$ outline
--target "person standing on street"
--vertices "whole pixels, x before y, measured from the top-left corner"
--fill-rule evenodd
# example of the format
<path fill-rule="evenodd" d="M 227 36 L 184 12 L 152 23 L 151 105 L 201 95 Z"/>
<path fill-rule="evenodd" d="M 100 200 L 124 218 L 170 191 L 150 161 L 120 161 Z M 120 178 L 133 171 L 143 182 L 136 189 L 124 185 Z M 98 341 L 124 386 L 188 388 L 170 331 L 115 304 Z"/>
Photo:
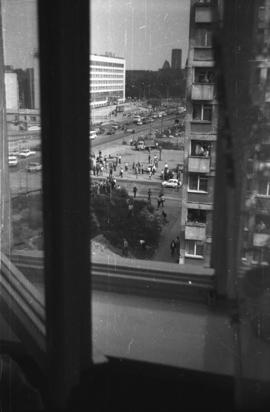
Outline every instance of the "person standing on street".
<path fill-rule="evenodd" d="M 164 207 L 165 198 L 163 194 L 161 194 L 160 197 L 160 202 L 163 209 Z"/>
<path fill-rule="evenodd" d="M 164 210 L 162 211 L 163 221 L 164 223 L 168 223 L 167 216 L 166 212 Z"/>
<path fill-rule="evenodd" d="M 178 235 L 175 242 L 175 247 L 177 256 L 179 259 L 180 255 L 180 239 Z"/>
<path fill-rule="evenodd" d="M 136 198 L 137 188 L 138 187 L 134 186 L 133 189 L 134 198 Z"/>
<path fill-rule="evenodd" d="M 170 244 L 171 256 L 174 256 L 175 251 L 176 247 L 176 244 L 174 240 L 172 240 Z"/>
<path fill-rule="evenodd" d="M 123 248 L 122 252 L 124 256 L 128 256 L 128 243 L 126 239 L 124 237 L 123 242 Z"/>

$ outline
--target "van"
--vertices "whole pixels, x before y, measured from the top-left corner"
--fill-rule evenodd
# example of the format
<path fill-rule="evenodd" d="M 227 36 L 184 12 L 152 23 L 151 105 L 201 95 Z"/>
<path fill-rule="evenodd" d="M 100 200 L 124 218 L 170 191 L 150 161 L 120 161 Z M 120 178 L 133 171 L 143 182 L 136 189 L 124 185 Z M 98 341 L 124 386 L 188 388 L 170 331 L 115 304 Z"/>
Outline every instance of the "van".
<path fill-rule="evenodd" d="M 97 132 L 95 131 L 90 131 L 90 136 L 89 136 L 91 140 L 96 138 L 97 136 Z"/>

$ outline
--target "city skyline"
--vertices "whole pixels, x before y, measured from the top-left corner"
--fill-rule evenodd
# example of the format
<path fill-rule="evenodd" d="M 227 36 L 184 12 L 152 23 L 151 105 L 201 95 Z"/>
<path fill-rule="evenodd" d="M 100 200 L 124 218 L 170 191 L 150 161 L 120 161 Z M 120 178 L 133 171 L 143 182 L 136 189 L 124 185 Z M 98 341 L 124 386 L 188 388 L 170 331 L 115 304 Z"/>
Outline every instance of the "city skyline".
<path fill-rule="evenodd" d="M 169 0 L 165 2 L 161 0 L 90 0 L 91 25 L 90 34 L 91 53 L 102 54 L 109 52 L 126 59 L 128 69 L 156 70 L 162 67 L 165 60 L 171 61 L 171 49 L 176 48 L 182 49 L 184 65 L 187 57 L 189 17 L 189 0 Z M 34 52 L 38 47 L 37 24 L 37 0 L 18 1 L 10 0 L 2 0 L 2 8 L 4 32 L 4 44 L 5 64 L 24 69 L 34 66 Z"/>
<path fill-rule="evenodd" d="M 183 55 L 183 64 L 185 64 L 188 46 L 189 14 L 189 0 L 169 0 L 165 2 L 162 0 L 92 0 L 91 5 L 91 39 L 92 53 L 103 54 L 110 51 L 119 57 L 125 57 L 127 64 L 127 70 L 135 69 L 156 70 L 161 68 L 165 60 L 171 61 L 171 50 L 175 48 L 182 49 Z"/>

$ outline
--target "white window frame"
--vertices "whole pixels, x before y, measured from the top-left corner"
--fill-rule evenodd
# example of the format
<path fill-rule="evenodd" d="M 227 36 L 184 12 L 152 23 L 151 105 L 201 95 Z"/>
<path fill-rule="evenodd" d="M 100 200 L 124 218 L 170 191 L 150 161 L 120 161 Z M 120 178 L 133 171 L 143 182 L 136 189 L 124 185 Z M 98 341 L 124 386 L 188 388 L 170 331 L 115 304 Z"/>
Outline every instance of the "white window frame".
<path fill-rule="evenodd" d="M 191 175 L 188 176 L 188 192 L 193 193 L 202 193 L 204 194 L 209 192 L 207 191 L 201 190 L 199 189 L 200 183 L 200 179 L 203 178 L 207 179 L 207 185 L 208 183 L 208 178 L 207 176 L 203 176 L 197 173 L 192 173 L 192 175 L 197 175 L 197 190 L 193 189 L 190 189 L 190 179 Z"/>
<path fill-rule="evenodd" d="M 197 122 L 201 122 L 212 123 L 213 111 L 213 105 L 212 105 L 209 103 L 202 103 L 194 102 L 193 105 L 192 121 Z M 204 117 L 204 114 L 205 106 L 211 106 L 211 120 L 206 120 L 202 117 Z M 201 106 L 200 111 L 200 119 L 194 119 L 193 114 L 194 116 L 194 107 L 195 105 L 199 105 Z"/>
<path fill-rule="evenodd" d="M 266 198 L 270 197 L 270 182 L 269 180 L 266 184 L 266 193 L 259 193 L 258 191 L 257 196 L 260 197 L 268 197 Z"/>
<path fill-rule="evenodd" d="M 204 259 L 204 255 L 199 255 L 195 252 L 197 252 L 197 242 L 202 242 L 198 240 L 192 240 L 190 239 L 185 241 L 187 246 L 187 242 L 194 242 L 194 249 L 193 247 L 194 253 L 192 254 L 188 253 L 186 249 L 185 250 L 185 257 L 189 257 L 199 259 Z"/>

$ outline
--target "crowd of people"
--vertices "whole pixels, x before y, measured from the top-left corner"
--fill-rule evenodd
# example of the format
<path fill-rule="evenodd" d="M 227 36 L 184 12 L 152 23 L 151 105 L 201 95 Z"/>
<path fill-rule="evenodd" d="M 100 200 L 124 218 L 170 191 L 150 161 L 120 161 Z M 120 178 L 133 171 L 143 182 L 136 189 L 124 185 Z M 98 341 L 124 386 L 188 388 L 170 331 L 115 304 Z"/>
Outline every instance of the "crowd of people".
<path fill-rule="evenodd" d="M 149 152 L 146 155 L 146 161 L 134 161 L 130 165 L 128 161 L 122 162 L 122 158 L 120 154 L 112 155 L 106 156 L 108 155 L 103 156 L 100 150 L 98 156 L 92 155 L 91 158 L 90 170 L 91 170 L 94 176 L 104 176 L 108 175 L 112 177 L 115 175 L 123 178 L 130 174 L 134 174 L 137 180 L 139 175 L 143 175 L 146 174 L 150 179 L 155 176 L 159 169 L 160 163 L 158 152 L 154 151 L 153 153 Z M 165 160 L 163 168 L 160 171 L 160 176 L 162 180 L 167 180 L 171 178 L 175 177 L 180 179 L 180 172 L 178 169 L 176 172 L 176 177 L 174 172 L 170 169 L 166 161 Z"/>

